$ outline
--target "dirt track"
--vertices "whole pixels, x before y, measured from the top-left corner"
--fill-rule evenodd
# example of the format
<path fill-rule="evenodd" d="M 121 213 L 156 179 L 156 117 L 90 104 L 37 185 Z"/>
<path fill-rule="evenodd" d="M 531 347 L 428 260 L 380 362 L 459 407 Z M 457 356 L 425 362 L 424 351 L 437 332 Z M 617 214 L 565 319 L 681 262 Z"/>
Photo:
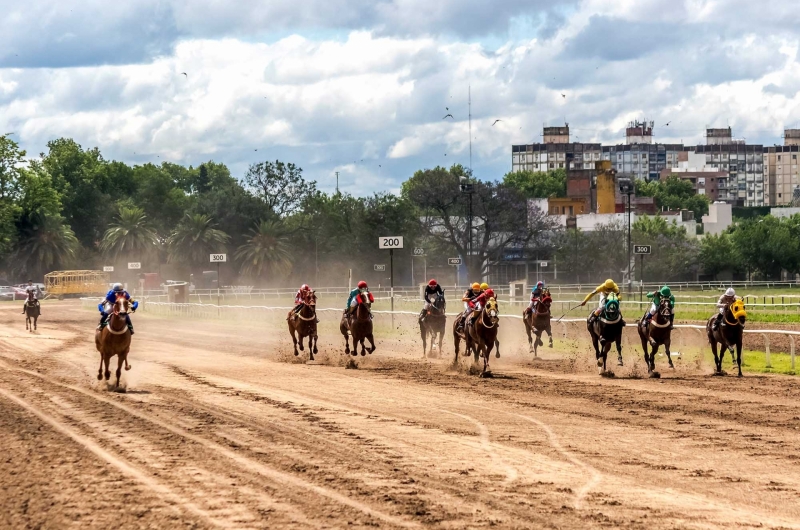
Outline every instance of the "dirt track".
<path fill-rule="evenodd" d="M 378 340 L 378 351 L 355 371 L 340 367 L 339 340 L 328 331 L 320 341 L 325 365 L 295 364 L 282 326 L 268 332 L 233 324 L 161 320 L 139 314 L 124 394 L 110 392 L 95 380 L 99 356 L 93 349 L 94 314 L 69 304 L 46 305 L 37 335 L 26 334 L 19 308 L 4 305 L 0 311 L 0 466 L 0 527 L 23 528 L 200 528 L 361 527 L 648 528 L 777 527 L 800 528 L 800 384 L 796 378 L 777 376 L 710 378 L 705 370 L 685 366 L 661 379 L 603 379 L 581 368 L 584 358 L 557 358 L 531 363 L 508 345 L 494 367 L 497 378 L 484 380 L 448 367 L 452 341 L 445 343 L 446 360 L 423 361 L 413 339 Z"/>

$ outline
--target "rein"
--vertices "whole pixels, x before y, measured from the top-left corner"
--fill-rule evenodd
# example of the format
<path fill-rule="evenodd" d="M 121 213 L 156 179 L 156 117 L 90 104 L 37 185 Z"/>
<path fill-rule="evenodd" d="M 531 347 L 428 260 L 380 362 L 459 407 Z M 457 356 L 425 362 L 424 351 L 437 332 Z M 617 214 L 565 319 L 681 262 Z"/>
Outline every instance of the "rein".
<path fill-rule="evenodd" d="M 111 320 L 106 327 L 109 333 L 116 335 L 122 335 L 128 331 L 127 325 L 123 326 L 122 330 L 117 330 L 113 329 Z M 121 315 L 118 311 L 114 311 L 113 316 L 121 317 Z M 124 318 L 123 323 L 124 325 Z"/>
<path fill-rule="evenodd" d="M 608 320 L 604 317 L 602 316 L 598 319 L 602 322 L 606 324 L 614 324 L 618 323 L 621 319 L 621 315 L 619 312 L 618 315 L 616 319 L 612 321 Z"/>
<path fill-rule="evenodd" d="M 312 316 L 307 318 L 302 315 L 302 308 L 301 311 L 297 313 L 298 318 L 304 321 L 308 321 L 315 320 L 315 309 L 314 309 L 309 305 L 304 303 L 304 307 L 306 307 L 310 308 L 312 312 Z"/>
<path fill-rule="evenodd" d="M 726 311 L 723 318 L 726 324 L 732 326 L 742 326 L 742 324 L 737 320 L 733 321 L 735 322 L 730 322 L 728 319 L 728 315 L 729 311 Z"/>
<path fill-rule="evenodd" d="M 485 328 L 490 329 L 494 328 L 496 324 L 497 323 L 491 323 L 491 325 L 488 325 L 485 320 L 486 311 L 485 307 L 481 312 L 481 323 Z"/>

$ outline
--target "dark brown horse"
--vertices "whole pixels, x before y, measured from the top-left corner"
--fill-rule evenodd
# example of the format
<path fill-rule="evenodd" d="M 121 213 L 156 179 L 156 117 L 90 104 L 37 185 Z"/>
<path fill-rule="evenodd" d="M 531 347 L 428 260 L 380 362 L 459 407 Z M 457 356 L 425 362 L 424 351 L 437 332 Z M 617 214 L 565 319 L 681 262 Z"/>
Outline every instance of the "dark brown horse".
<path fill-rule="evenodd" d="M 618 298 L 615 294 L 611 293 L 606 301 L 605 306 L 601 314 L 591 323 L 587 323 L 587 327 L 590 334 L 596 354 L 599 375 L 603 375 L 607 373 L 607 366 L 606 368 L 607 356 L 613 343 L 616 343 L 616 347 L 618 352 L 618 365 L 622 367 L 622 350 L 621 343 L 623 328 L 623 321 L 619 306 L 619 302 Z"/>
<path fill-rule="evenodd" d="M 352 314 L 347 314 L 343 315 L 340 325 L 340 331 L 345 339 L 346 345 L 345 354 L 351 354 L 349 343 L 349 333 L 353 338 L 353 346 L 352 355 L 357 356 L 357 347 L 360 342 L 361 346 L 361 355 L 365 356 L 367 352 L 371 354 L 376 350 L 373 335 L 373 323 L 371 318 L 370 309 L 371 303 L 363 298 L 362 294 L 356 296 L 357 304 Z M 371 348 L 365 348 L 365 338 L 369 341 Z"/>
<path fill-rule="evenodd" d="M 746 312 L 744 302 L 738 298 L 733 303 L 726 305 L 723 311 L 723 321 L 717 330 L 712 330 L 716 315 L 709 318 L 706 329 L 709 342 L 713 352 L 716 366 L 715 375 L 724 375 L 722 368 L 722 362 L 726 348 L 730 352 L 733 359 L 735 346 L 736 350 L 736 360 L 738 368 L 738 377 L 742 377 L 741 363 L 742 359 L 742 345 L 743 333 L 746 322 Z M 722 348 L 718 355 L 718 343 Z"/>
<path fill-rule="evenodd" d="M 497 339 L 499 324 L 499 313 L 496 300 L 492 297 L 488 299 L 484 308 L 477 313 L 473 312 L 465 325 L 465 332 L 463 336 L 459 334 L 454 323 L 454 338 L 455 350 L 454 365 L 457 361 L 459 351 L 460 341 L 463 337 L 465 341 L 465 355 L 468 356 L 472 351 L 476 365 L 480 357 L 484 359 L 481 377 L 490 377 L 489 360 L 493 348 L 497 346 L 496 357 L 500 358 L 499 343 Z"/>
<path fill-rule="evenodd" d="M 40 315 L 40 307 L 37 301 L 34 297 L 34 293 L 30 291 L 24 307 L 26 318 L 26 330 L 32 332 L 37 329 L 37 322 Z"/>
<path fill-rule="evenodd" d="M 446 306 L 444 296 L 437 292 L 434 298 L 427 313 L 423 319 L 419 321 L 420 333 L 423 344 L 423 357 L 432 356 L 433 349 L 436 345 L 437 336 L 438 334 L 438 355 L 441 355 L 443 338 L 446 326 Z M 430 353 L 427 347 L 427 339 L 429 336 L 431 340 L 431 348 Z"/>
<path fill-rule="evenodd" d="M 126 319 L 131 307 L 130 301 L 120 297 L 114 304 L 106 326 L 96 331 L 95 336 L 96 348 L 101 355 L 100 366 L 98 373 L 98 381 L 103 379 L 103 368 L 105 364 L 105 379 L 110 380 L 109 362 L 114 355 L 118 356 L 118 366 L 116 372 L 116 379 L 115 388 L 119 387 L 122 366 L 124 365 L 127 372 L 131 367 L 126 360 L 130 349 L 131 339 L 131 333 L 126 323 Z"/>
<path fill-rule="evenodd" d="M 650 377 L 659 377 L 659 375 L 655 370 L 655 357 L 660 345 L 663 345 L 668 359 L 670 368 L 674 369 L 674 365 L 670 353 L 671 337 L 670 321 L 671 309 L 669 299 L 662 299 L 660 302 L 656 312 L 648 324 L 644 316 L 638 323 L 637 328 L 642 344 L 645 359 Z M 652 346 L 652 350 L 648 354 L 648 345 Z"/>
<path fill-rule="evenodd" d="M 551 326 L 551 314 L 550 310 L 552 301 L 549 291 L 545 291 L 532 312 L 526 309 L 523 313 L 523 322 L 525 326 L 529 344 L 529 351 L 533 353 L 535 358 L 537 356 L 538 346 L 544 346 L 541 337 L 542 333 L 546 332 L 549 338 L 549 347 L 553 348 L 553 342 Z M 532 332 L 535 336 L 535 342 L 533 339 Z"/>
<path fill-rule="evenodd" d="M 304 350 L 303 340 L 308 336 L 309 360 L 314 362 L 314 354 L 318 353 L 317 343 L 318 337 L 317 332 L 316 299 L 315 290 L 305 292 L 302 304 L 299 312 L 291 311 L 287 317 L 288 328 L 293 341 L 295 357 L 299 355 L 298 346 L 300 351 Z"/>

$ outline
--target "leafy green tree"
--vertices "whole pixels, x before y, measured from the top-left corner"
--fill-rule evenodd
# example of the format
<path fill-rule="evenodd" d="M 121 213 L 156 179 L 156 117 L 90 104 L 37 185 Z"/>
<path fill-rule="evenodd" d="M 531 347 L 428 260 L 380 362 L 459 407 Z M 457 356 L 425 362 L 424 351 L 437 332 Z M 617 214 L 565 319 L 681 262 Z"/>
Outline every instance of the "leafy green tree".
<path fill-rule="evenodd" d="M 225 245 L 230 238 L 227 234 L 220 230 L 215 228 L 213 221 L 209 216 L 202 214 L 193 214 L 187 213 L 167 240 L 168 257 L 170 262 L 175 263 L 187 264 L 194 269 L 202 264 L 207 263 L 210 254 L 225 251 Z"/>
<path fill-rule="evenodd" d="M 7 135 L 2 135 L 0 139 L 0 256 L 7 256 L 17 238 L 17 231 L 15 225 L 15 221 L 22 212 L 18 202 L 20 191 L 20 181 L 21 167 L 27 152 L 19 148 L 18 143 L 14 141 Z"/>
<path fill-rule="evenodd" d="M 672 210 L 679 210 L 684 209 L 694 211 L 695 219 L 699 219 L 708 212 L 709 200 L 705 195 L 697 195 L 691 181 L 684 180 L 673 174 L 668 176 L 665 180 L 646 181 L 638 179 L 635 184 L 636 196 L 654 197 L 657 208 L 664 208 Z"/>
<path fill-rule="evenodd" d="M 527 170 L 507 173 L 504 177 L 503 184 L 517 190 L 526 198 L 534 198 L 567 197 L 567 175 L 565 169 L 556 169 L 545 172 L 536 172 Z"/>
<path fill-rule="evenodd" d="M 644 269 L 639 271 L 639 278 L 646 281 L 655 280 L 662 281 L 685 280 L 694 280 L 699 267 L 699 245 L 696 239 L 688 236 L 684 227 L 679 226 L 674 222 L 668 222 L 663 216 L 644 216 L 637 219 L 632 226 L 632 244 L 649 244 L 652 248 L 651 254 L 645 257 L 643 261 Z"/>
<path fill-rule="evenodd" d="M 169 163 L 166 170 L 164 166 L 157 166 L 150 163 L 133 168 L 133 177 L 136 187 L 136 192 L 130 199 L 146 213 L 150 223 L 157 232 L 168 233 L 178 224 L 187 210 L 191 208 L 194 201 L 193 197 L 188 196 L 178 181 L 187 177 L 176 168 L 181 167 Z"/>
<path fill-rule="evenodd" d="M 247 242 L 237 250 L 235 257 L 241 264 L 241 273 L 255 279 L 262 279 L 266 274 L 279 277 L 288 274 L 292 267 L 293 256 L 286 236 L 283 227 L 280 223 L 272 221 L 263 221 L 258 223 L 250 231 Z"/>
<path fill-rule="evenodd" d="M 248 187 L 279 217 L 284 217 L 299 210 L 305 200 L 316 192 L 316 181 L 307 182 L 302 176 L 302 169 L 291 163 L 287 164 L 277 160 L 273 163 L 268 161 L 250 165 L 244 179 Z"/>
<path fill-rule="evenodd" d="M 117 259 L 123 257 L 132 257 L 144 260 L 155 252 L 159 243 L 159 238 L 142 209 L 137 207 L 123 207 L 119 207 L 119 211 L 102 238 L 101 250 Z"/>
<path fill-rule="evenodd" d="M 34 277 L 40 277 L 74 257 L 78 242 L 72 230 L 65 224 L 60 216 L 49 214 L 43 211 L 39 211 L 31 214 L 24 224 L 12 257 L 12 268 L 22 274 Z"/>
<path fill-rule="evenodd" d="M 743 264 L 747 267 L 748 271 L 760 273 L 765 279 L 779 279 L 783 270 L 794 271 L 798 270 L 798 256 L 800 252 L 800 238 L 796 228 L 796 220 L 779 219 L 770 215 L 759 219 L 746 219 L 731 228 L 731 240 L 741 256 Z"/>
<path fill-rule="evenodd" d="M 711 274 L 715 280 L 718 274 L 725 271 L 739 272 L 743 270 L 743 262 L 740 254 L 730 235 L 726 233 L 717 235 L 711 234 L 704 237 L 701 242 L 699 260 L 703 271 L 707 274 Z"/>

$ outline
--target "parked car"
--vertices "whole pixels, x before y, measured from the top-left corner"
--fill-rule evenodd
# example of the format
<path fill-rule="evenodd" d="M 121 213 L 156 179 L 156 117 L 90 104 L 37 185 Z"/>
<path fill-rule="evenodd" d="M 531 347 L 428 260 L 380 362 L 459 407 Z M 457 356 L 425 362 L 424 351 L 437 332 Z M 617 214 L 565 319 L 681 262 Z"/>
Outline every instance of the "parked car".
<path fill-rule="evenodd" d="M 15 287 L 9 286 L 0 286 L 0 300 L 9 301 L 17 299 L 17 291 Z M 24 299 L 24 294 L 22 298 Z"/>

